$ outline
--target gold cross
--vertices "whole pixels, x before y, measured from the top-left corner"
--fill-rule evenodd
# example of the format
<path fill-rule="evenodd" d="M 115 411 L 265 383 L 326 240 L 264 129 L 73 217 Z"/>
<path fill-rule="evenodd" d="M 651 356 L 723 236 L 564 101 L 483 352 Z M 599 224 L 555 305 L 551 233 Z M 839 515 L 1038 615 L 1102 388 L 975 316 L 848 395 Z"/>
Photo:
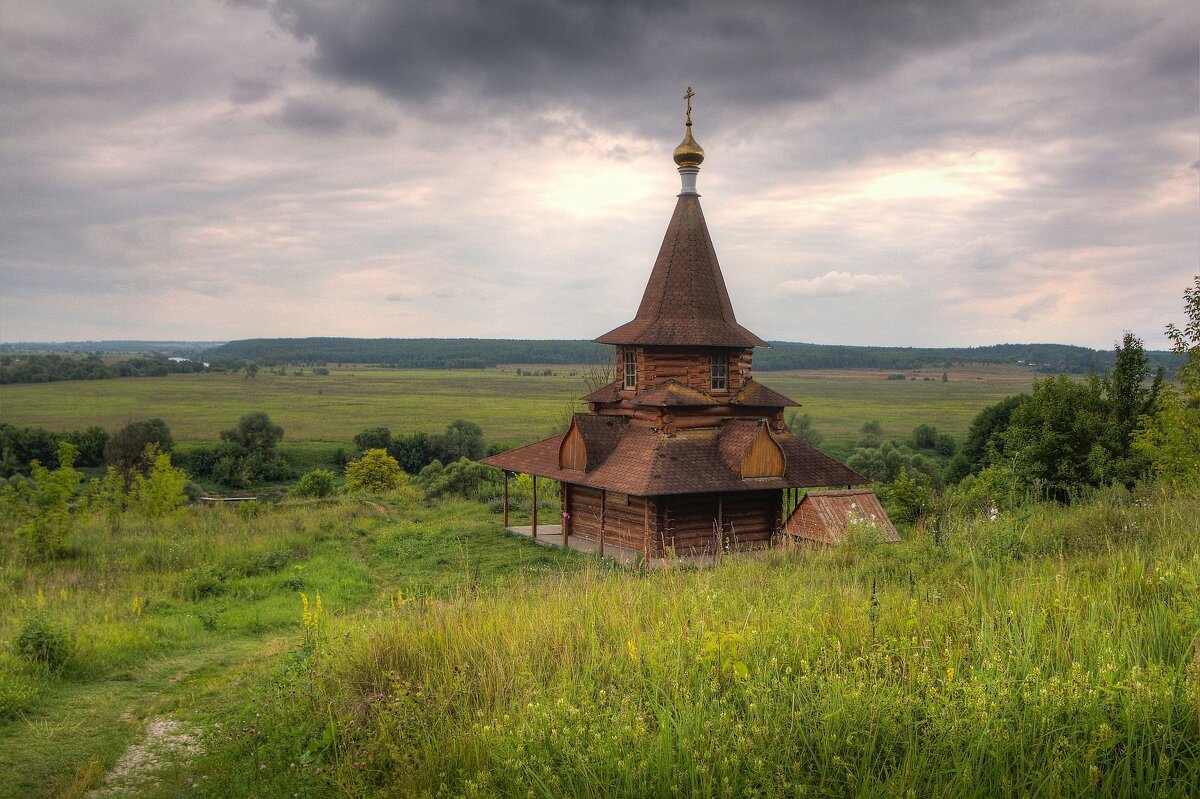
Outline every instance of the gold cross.
<path fill-rule="evenodd" d="M 691 99 L 694 95 L 692 88 L 688 85 L 684 98 L 687 102 L 687 124 L 691 125 L 691 112 L 692 110 Z"/>

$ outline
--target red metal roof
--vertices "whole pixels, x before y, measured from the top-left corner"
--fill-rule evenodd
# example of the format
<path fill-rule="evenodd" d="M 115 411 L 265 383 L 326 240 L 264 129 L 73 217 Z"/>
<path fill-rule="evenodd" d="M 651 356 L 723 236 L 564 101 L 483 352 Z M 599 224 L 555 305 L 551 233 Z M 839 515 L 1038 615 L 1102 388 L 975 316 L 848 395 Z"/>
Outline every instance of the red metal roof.
<path fill-rule="evenodd" d="M 809 491 L 784 524 L 784 532 L 799 538 L 825 544 L 836 543 L 849 527 L 853 518 L 856 523 L 867 523 L 874 524 L 885 541 L 894 543 L 902 540 L 873 491 L 869 489 L 853 489 L 830 491 Z"/>
<path fill-rule="evenodd" d="M 731 303 L 697 195 L 681 193 L 638 309 L 633 320 L 595 339 L 597 343 L 635 345 L 681 345 L 727 347 L 768 347 L 767 343 L 737 323 Z"/>

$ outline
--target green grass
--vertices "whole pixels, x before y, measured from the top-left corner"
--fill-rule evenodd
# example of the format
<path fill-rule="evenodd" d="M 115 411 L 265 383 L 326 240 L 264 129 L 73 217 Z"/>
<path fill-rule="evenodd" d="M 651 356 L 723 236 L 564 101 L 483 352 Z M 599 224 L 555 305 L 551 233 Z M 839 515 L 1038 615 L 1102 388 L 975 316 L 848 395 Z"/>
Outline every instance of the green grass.
<path fill-rule="evenodd" d="M 246 795 L 453 796 L 1192 796 L 1200 778 L 1200 543 L 1198 498 L 1105 496 L 1078 508 L 1033 507 L 1016 519 L 961 521 L 943 546 L 918 533 L 901 546 L 778 551 L 759 559 L 733 559 L 712 570 L 641 572 L 592 570 L 512 584 L 482 600 L 472 594 L 332 620 L 318 647 L 274 670 L 252 693 L 255 733 L 223 739 L 197 762 L 193 774 L 222 774 L 223 789 Z"/>
<path fill-rule="evenodd" d="M 410 490 L 380 503 L 346 501 L 285 504 L 277 507 L 196 507 L 154 525 L 126 516 L 119 531 L 110 531 L 99 517 L 83 517 L 69 540 L 69 555 L 51 562 L 26 562 L 10 531 L 0 525 L 0 780 L 0 797 L 68 796 L 95 782 L 139 733 L 141 719 L 202 701 L 194 682 L 201 673 L 221 708 L 242 707 L 241 695 L 227 693 L 233 675 L 291 651 L 300 629 L 300 594 L 320 595 L 327 613 L 343 616 L 386 608 L 397 593 L 416 601 L 490 590 L 520 574 L 577 568 L 581 559 L 502 533 L 498 517 L 477 505 L 467 514 L 460 503 L 426 508 Z M 41 614 L 73 637 L 73 654 L 61 669 L 51 670 L 21 659 L 11 645 L 28 618 Z"/>
<path fill-rule="evenodd" d="M 212 442 L 246 412 L 263 409 L 286 430 L 285 445 L 302 446 L 298 454 L 310 463 L 324 463 L 336 448 L 349 446 L 354 435 L 367 427 L 387 426 L 395 433 L 439 432 L 454 418 L 466 418 L 481 425 L 489 441 L 524 443 L 552 433 L 562 421 L 565 412 L 586 390 L 581 378 L 558 366 L 554 377 L 518 377 L 514 370 L 442 371 L 422 370 L 334 369 L 329 377 L 276 376 L 262 370 L 254 380 L 235 375 L 213 374 L 4 386 L 0 391 L 0 420 L 62 431 L 98 424 L 112 430 L 132 420 L 157 416 L 164 419 L 180 442 Z M 962 434 L 980 409 L 1008 395 L 1029 389 L 1034 373 L 1014 367 L 976 367 L 950 370 L 950 382 L 942 383 L 940 369 L 909 374 L 918 380 L 888 381 L 886 372 L 851 370 L 760 373 L 757 379 L 803 404 L 800 411 L 812 414 L 816 428 L 832 441 L 851 441 L 865 420 L 880 419 L 888 436 L 904 436 L 917 424 L 930 423 L 947 433 Z"/>

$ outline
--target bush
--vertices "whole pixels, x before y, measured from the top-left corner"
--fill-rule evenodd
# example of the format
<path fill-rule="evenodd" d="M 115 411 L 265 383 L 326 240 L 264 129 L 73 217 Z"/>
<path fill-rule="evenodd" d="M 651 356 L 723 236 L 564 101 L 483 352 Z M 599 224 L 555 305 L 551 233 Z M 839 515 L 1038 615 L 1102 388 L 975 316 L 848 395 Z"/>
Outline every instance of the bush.
<path fill-rule="evenodd" d="M 290 490 L 289 495 L 293 497 L 304 498 L 321 498 L 333 494 L 334 490 L 333 480 L 334 476 L 330 470 L 324 469 L 315 469 L 303 475 L 295 486 Z"/>
<path fill-rule="evenodd" d="M 28 618 L 12 644 L 18 655 L 27 660 L 56 671 L 61 670 L 69 661 L 74 651 L 74 642 L 70 633 L 54 622 L 44 613 L 36 613 Z"/>
<path fill-rule="evenodd" d="M 406 482 L 407 476 L 401 469 L 397 461 L 383 449 L 370 449 L 360 459 L 352 461 L 346 465 L 346 490 L 350 493 L 382 493 L 395 490 Z"/>
<path fill-rule="evenodd" d="M 416 481 L 428 498 L 455 496 L 469 499 L 486 500 L 495 494 L 498 488 L 500 479 L 495 470 L 476 462 L 463 458 L 444 467 L 440 461 L 435 461 L 422 470 Z"/>

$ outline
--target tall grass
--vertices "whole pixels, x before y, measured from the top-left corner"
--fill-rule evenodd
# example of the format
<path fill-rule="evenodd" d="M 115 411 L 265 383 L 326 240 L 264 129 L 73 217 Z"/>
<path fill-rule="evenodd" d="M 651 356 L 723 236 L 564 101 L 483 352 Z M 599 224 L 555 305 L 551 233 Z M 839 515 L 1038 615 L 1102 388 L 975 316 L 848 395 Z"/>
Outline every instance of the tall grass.
<path fill-rule="evenodd" d="M 224 788 L 246 793 L 335 792 L 353 796 L 1194 796 L 1200 777 L 1200 501 L 1195 496 L 1106 494 L 1078 507 L 1035 506 L 993 522 L 981 517 L 955 522 L 941 544 L 920 532 L 899 546 L 778 550 L 759 558 L 735 558 L 709 570 L 619 571 L 593 569 L 510 584 L 502 592 L 464 592 L 452 601 L 396 602 L 388 610 L 332 619 L 320 658 L 296 655 L 254 699 L 253 732 L 224 739 L 203 767 L 222 770 Z"/>

